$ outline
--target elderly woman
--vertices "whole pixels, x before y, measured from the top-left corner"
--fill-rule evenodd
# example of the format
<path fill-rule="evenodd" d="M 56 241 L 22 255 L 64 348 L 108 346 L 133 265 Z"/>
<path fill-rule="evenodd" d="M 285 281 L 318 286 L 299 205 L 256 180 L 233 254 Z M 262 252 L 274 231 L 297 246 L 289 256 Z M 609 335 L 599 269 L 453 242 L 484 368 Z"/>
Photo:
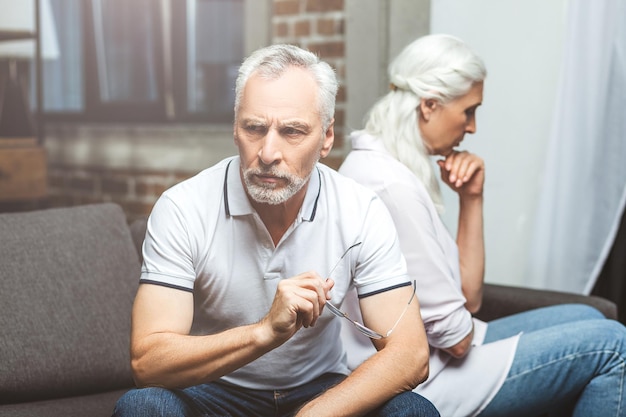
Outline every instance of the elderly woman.
<path fill-rule="evenodd" d="M 458 149 L 466 134 L 476 132 L 476 111 L 483 99 L 483 88 L 486 72 L 483 62 L 463 41 L 448 35 L 431 35 L 419 39 L 407 46 L 389 66 L 390 91 L 370 109 L 364 130 L 351 133 L 352 149 L 339 171 L 375 191 L 385 203 L 393 217 L 411 276 L 417 283 L 417 292 L 431 350 L 429 379 L 415 390 L 432 401 L 444 416 L 532 416 L 548 412 L 566 412 L 578 416 L 626 416 L 625 360 L 626 356 L 626 329 L 619 323 L 605 318 L 596 309 L 581 305 L 563 305 L 539 309 L 486 323 L 472 317 L 481 305 L 484 270 L 483 209 L 484 161 L 476 155 Z M 456 241 L 449 233 L 439 216 L 443 208 L 436 170 L 443 182 L 458 194 L 460 207 Z M 352 368 L 372 354 L 372 345 L 345 321 L 344 336 Z M 345 301 L 344 310 L 358 318 L 358 300 L 355 296 Z M 431 156 L 440 156 L 434 165 Z"/>

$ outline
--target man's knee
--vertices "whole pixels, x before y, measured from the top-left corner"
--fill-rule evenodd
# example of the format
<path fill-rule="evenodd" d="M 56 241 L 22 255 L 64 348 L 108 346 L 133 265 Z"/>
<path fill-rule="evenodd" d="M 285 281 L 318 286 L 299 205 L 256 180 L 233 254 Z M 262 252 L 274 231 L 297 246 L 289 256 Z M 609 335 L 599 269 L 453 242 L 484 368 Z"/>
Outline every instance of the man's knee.
<path fill-rule="evenodd" d="M 143 388 L 131 390 L 124 394 L 118 401 L 114 410 L 113 417 L 149 417 L 182 416 L 189 415 L 187 405 L 183 398 L 175 391 L 159 388 Z"/>

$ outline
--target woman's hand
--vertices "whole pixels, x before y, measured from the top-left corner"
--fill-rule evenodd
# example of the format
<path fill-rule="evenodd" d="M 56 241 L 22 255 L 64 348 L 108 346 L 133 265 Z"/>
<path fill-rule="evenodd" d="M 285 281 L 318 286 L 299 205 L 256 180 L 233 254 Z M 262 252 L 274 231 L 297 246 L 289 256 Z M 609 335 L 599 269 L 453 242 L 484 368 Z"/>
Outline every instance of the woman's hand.
<path fill-rule="evenodd" d="M 438 160 L 437 163 L 439 165 L 442 179 L 449 187 L 458 193 L 460 197 L 467 197 L 482 196 L 483 192 L 485 166 L 483 160 L 478 156 L 465 151 L 454 151 L 443 160 Z"/>

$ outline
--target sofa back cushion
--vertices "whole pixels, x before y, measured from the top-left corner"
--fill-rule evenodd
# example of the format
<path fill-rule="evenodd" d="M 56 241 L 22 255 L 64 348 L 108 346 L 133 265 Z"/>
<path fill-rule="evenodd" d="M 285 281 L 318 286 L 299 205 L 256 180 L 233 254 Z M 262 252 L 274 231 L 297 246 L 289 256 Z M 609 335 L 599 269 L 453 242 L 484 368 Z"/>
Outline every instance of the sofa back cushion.
<path fill-rule="evenodd" d="M 147 229 L 147 217 L 141 217 L 134 220 L 130 225 L 131 235 L 133 239 L 136 250 L 138 254 L 140 263 L 143 261 L 143 252 L 142 254 L 143 247 L 143 243 Z"/>
<path fill-rule="evenodd" d="M 139 261 L 124 214 L 118 205 L 107 203 L 28 212 L 0 214 L 0 391 L 0 403 L 27 401 L 91 393 L 133 386 L 129 360 L 129 343 L 131 310 L 140 272 Z"/>

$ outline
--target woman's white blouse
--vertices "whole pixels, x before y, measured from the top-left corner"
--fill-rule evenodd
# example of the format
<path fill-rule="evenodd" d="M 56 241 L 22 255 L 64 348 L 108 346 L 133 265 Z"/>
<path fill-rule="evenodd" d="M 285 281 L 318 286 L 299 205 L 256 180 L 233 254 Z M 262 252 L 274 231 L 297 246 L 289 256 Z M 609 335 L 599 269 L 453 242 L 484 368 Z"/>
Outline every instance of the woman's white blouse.
<path fill-rule="evenodd" d="M 482 344 L 488 324 L 475 318 L 463 307 L 466 301 L 461 290 L 458 249 L 454 240 L 440 218 L 422 182 L 406 167 L 389 154 L 379 140 L 361 131 L 352 133 L 352 149 L 339 171 L 376 192 L 384 202 L 392 215 L 407 263 L 409 274 L 416 282 L 420 309 L 431 351 L 429 379 L 414 390 L 429 399 L 438 409 L 443 417 L 476 416 L 495 395 L 504 381 L 513 360 L 519 336 L 514 337 L 487 344 Z M 374 352 L 372 343 L 352 327 L 349 322 L 345 321 L 342 336 L 348 352 L 348 365 L 352 370 Z M 473 347 L 463 359 L 455 359 L 440 349 L 451 347 L 462 340 L 471 330 L 473 323 L 474 329 Z M 343 307 L 351 316 L 360 319 L 358 300 L 354 291 L 346 300 Z"/>

